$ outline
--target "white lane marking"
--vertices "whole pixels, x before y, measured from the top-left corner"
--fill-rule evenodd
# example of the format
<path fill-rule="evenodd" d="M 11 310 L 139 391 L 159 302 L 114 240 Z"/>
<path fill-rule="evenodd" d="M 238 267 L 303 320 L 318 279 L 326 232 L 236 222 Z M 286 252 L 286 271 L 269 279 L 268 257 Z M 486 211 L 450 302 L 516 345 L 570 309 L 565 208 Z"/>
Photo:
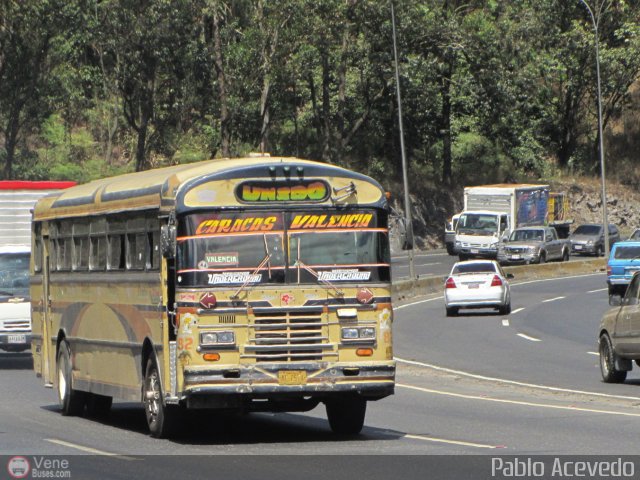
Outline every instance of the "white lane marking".
<path fill-rule="evenodd" d="M 472 400 L 476 400 L 515 405 L 542 408 L 561 410 L 565 410 L 582 412 L 623 416 L 640 417 L 640 413 L 636 413 L 596 409 L 578 407 L 571 405 L 558 405 L 505 399 L 463 394 L 445 391 L 431 389 L 404 384 L 400 384 L 396 383 L 396 386 L 419 391 L 427 393 L 466 399 Z"/>
<path fill-rule="evenodd" d="M 479 375 L 457 370 L 426 363 L 394 357 L 397 362 L 402 363 L 429 368 L 435 370 L 457 375 L 464 376 L 471 378 L 521 386 L 529 388 L 533 388 L 550 391 L 580 394 L 596 396 L 606 398 L 612 398 L 628 400 L 640 400 L 640 397 L 607 394 L 596 392 L 569 389 L 521 382 Z"/>
<path fill-rule="evenodd" d="M 462 441 L 444 439 L 440 438 L 409 434 L 405 434 L 404 437 L 406 438 L 425 441 L 463 446 L 491 449 L 506 448 L 505 446 L 501 445 L 491 445 Z"/>
<path fill-rule="evenodd" d="M 514 283 L 510 281 L 511 287 L 517 286 L 526 285 L 534 283 L 540 283 L 559 280 L 563 280 L 575 278 L 579 278 L 593 276 L 602 276 L 604 272 L 600 272 L 596 273 L 584 274 L 579 275 L 569 276 L 565 276 L 543 279 L 537 279 L 521 282 Z"/>
<path fill-rule="evenodd" d="M 435 265 L 439 265 L 442 263 L 440 262 L 427 262 L 429 263 L 415 264 L 414 263 L 414 267 L 418 267 Z M 393 267 L 394 269 L 403 268 L 409 268 L 409 265 L 399 265 Z"/>
<path fill-rule="evenodd" d="M 537 338 L 529 336 L 525 334 L 521 333 L 517 333 L 517 336 L 533 342 L 540 342 L 541 340 Z"/>
<path fill-rule="evenodd" d="M 596 293 L 604 291 L 606 291 L 609 289 L 607 288 L 600 288 L 602 289 L 598 289 L 587 291 L 587 293 Z"/>
<path fill-rule="evenodd" d="M 411 303 L 393 307 L 393 310 L 399 310 L 407 307 L 412 306 L 419 304 L 431 302 L 437 300 L 443 299 L 443 296 L 438 296 L 440 297 L 436 297 Z"/>
<path fill-rule="evenodd" d="M 509 320 L 507 319 L 502 319 L 502 326 L 504 326 L 508 327 L 510 324 L 509 325 Z"/>
<path fill-rule="evenodd" d="M 89 453 L 98 455 L 115 457 L 121 459 L 131 461 L 136 460 L 135 458 L 110 452 L 108 452 L 81 445 L 76 444 L 57 439 L 44 439 L 45 441 L 75 449 Z"/>
<path fill-rule="evenodd" d="M 556 297 L 549 299 L 544 300 L 540 303 L 545 303 L 552 302 L 558 300 L 560 300 L 566 298 L 565 296 L 558 296 L 560 297 Z"/>
<path fill-rule="evenodd" d="M 599 356 L 599 354 L 600 353 L 596 352 L 588 351 L 590 352 L 586 352 L 591 355 Z"/>
<path fill-rule="evenodd" d="M 521 311 L 522 311 L 526 308 L 522 307 L 517 309 L 516 309 L 511 312 L 512 315 L 520 312 Z"/>

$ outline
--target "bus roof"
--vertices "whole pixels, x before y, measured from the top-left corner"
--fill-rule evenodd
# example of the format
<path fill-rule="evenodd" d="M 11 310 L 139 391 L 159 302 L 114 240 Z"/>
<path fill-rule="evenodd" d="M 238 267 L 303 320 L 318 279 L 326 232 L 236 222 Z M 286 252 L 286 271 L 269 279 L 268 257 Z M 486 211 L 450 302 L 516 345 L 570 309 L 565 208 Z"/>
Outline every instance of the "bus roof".
<path fill-rule="evenodd" d="M 354 203 L 353 196 L 346 200 L 340 199 L 340 189 L 348 189 L 351 183 L 356 187 L 357 205 L 386 207 L 386 199 L 383 189 L 376 181 L 365 175 L 331 164 L 289 157 L 250 156 L 239 158 L 223 158 L 132 173 L 97 180 L 67 189 L 39 201 L 34 210 L 34 220 L 97 214 L 122 211 L 156 209 L 167 214 L 171 211 L 181 212 L 209 207 L 237 207 L 252 204 L 238 199 L 237 190 L 240 181 L 261 183 L 261 188 L 272 185 L 293 186 L 317 180 L 324 180 L 328 192 L 325 199 L 314 203 L 329 205 Z M 255 204 L 266 206 L 284 202 L 280 201 L 263 201 Z M 285 203 L 309 203 L 304 201 L 289 200 Z"/>

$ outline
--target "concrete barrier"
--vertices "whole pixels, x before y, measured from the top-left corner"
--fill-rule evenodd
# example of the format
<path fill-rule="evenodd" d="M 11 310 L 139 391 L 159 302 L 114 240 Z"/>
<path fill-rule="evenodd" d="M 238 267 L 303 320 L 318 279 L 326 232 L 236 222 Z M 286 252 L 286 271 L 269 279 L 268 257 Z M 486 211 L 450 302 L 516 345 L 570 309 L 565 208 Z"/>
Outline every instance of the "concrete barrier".
<path fill-rule="evenodd" d="M 523 281 L 545 278 L 549 278 L 601 272 L 606 273 L 606 263 L 603 257 L 565 262 L 556 262 L 537 265 L 530 265 L 503 267 L 505 273 L 511 273 L 515 276 L 510 282 L 514 284 Z M 400 280 L 392 283 L 392 300 L 397 303 L 414 297 L 437 293 L 442 293 L 446 276 L 422 276 L 413 281 L 409 280 Z M 603 288 L 607 285 L 603 282 Z"/>

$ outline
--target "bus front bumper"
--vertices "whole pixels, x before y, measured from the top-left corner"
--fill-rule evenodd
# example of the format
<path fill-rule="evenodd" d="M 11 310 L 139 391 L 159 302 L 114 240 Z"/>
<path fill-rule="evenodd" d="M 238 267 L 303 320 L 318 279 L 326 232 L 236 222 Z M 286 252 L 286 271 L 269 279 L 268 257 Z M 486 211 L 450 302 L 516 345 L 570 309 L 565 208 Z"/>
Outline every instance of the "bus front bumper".
<path fill-rule="evenodd" d="M 311 397 L 322 399 L 347 393 L 356 394 L 369 399 L 374 400 L 393 394 L 395 382 L 395 361 L 373 362 L 365 364 L 341 363 L 257 364 L 249 365 L 222 366 L 218 368 L 184 368 L 184 390 L 180 396 L 183 400 L 196 396 L 241 396 L 246 398 Z"/>

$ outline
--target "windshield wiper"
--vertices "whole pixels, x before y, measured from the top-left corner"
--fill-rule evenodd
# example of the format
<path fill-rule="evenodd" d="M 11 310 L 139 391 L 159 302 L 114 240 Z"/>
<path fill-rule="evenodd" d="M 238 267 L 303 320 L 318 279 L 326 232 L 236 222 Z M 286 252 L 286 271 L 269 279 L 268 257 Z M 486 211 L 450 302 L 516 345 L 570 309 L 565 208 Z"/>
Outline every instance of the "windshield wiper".
<path fill-rule="evenodd" d="M 300 252 L 301 240 L 299 237 L 297 248 L 297 258 L 294 266 L 297 267 L 297 276 L 298 284 L 300 284 L 300 269 L 301 267 L 310 273 L 319 281 L 321 285 L 334 290 L 339 297 L 344 297 L 344 292 L 336 287 L 334 284 L 327 280 L 321 279 L 319 273 L 309 266 L 304 263 L 300 260 Z"/>
<path fill-rule="evenodd" d="M 233 300 L 238 300 L 240 294 L 247 286 L 250 282 L 253 277 L 266 265 L 268 265 L 268 269 L 269 279 L 271 279 L 271 264 L 270 259 L 272 255 L 269 250 L 266 238 L 266 234 L 263 234 L 264 245 L 265 249 L 266 255 L 259 264 L 256 268 L 247 278 L 247 279 L 239 288 L 230 298 Z"/>
<path fill-rule="evenodd" d="M 298 259 L 295 264 L 298 268 L 302 267 L 303 268 L 314 276 L 322 285 L 334 290 L 337 296 L 342 297 L 344 296 L 344 292 L 336 287 L 335 285 L 328 280 L 321 279 L 319 273 L 309 266 L 304 263 Z M 298 275 L 299 278 L 299 272 Z"/>

